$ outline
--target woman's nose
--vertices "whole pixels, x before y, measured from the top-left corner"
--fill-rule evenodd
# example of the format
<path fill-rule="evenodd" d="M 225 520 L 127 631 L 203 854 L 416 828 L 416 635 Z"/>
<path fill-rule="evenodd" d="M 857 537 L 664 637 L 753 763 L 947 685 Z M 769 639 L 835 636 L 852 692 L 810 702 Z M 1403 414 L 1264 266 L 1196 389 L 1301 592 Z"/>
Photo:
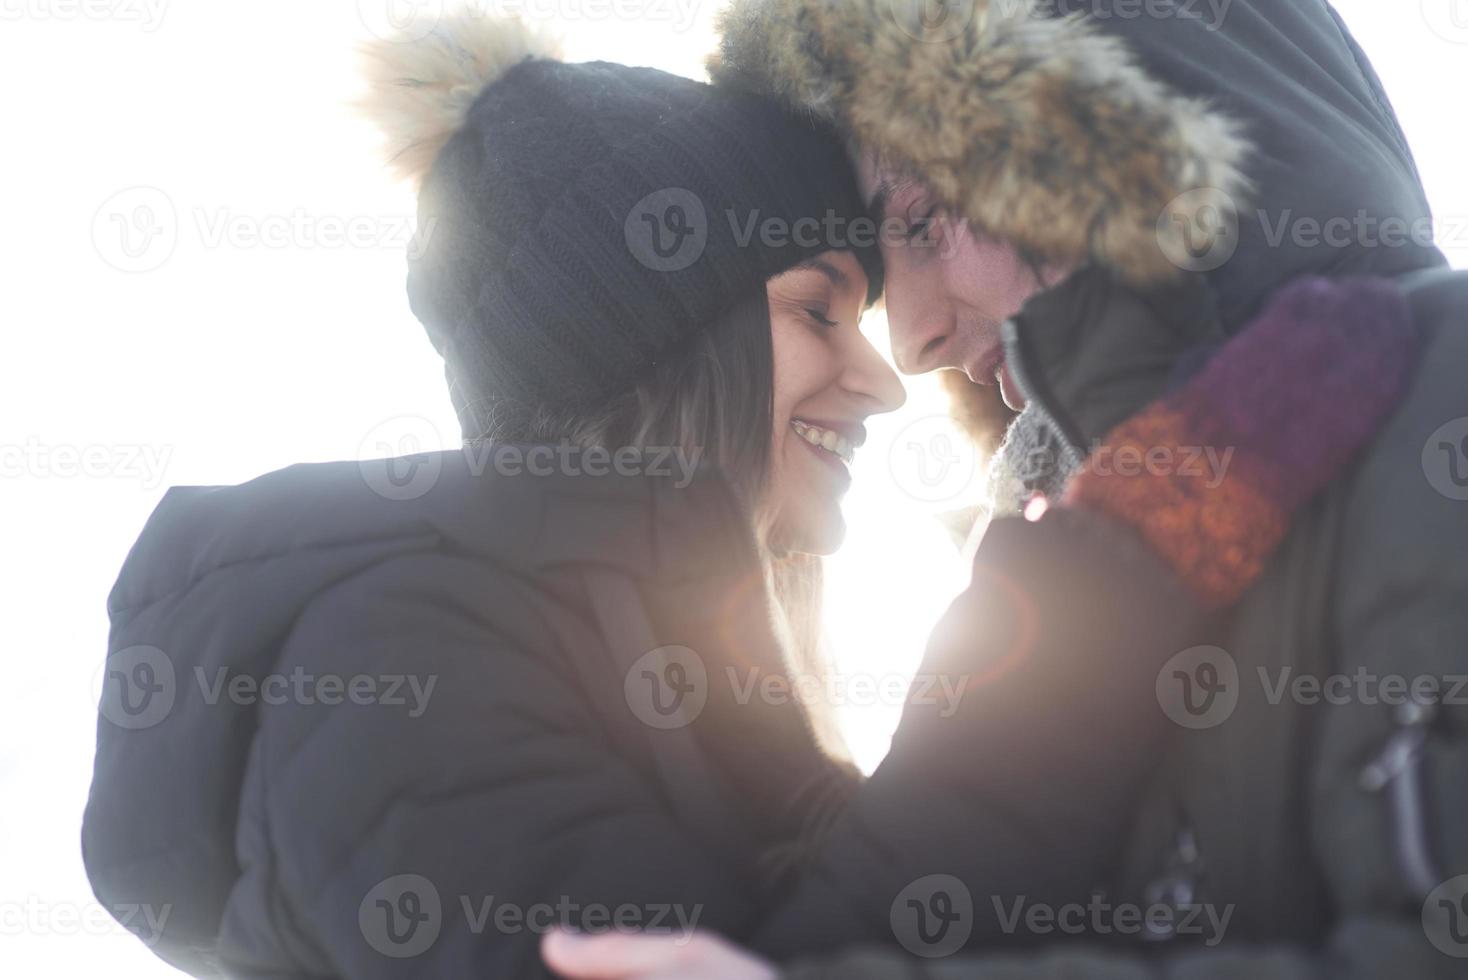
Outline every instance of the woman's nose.
<path fill-rule="evenodd" d="M 844 385 L 849 390 L 863 396 L 866 403 L 864 407 L 868 414 L 880 414 L 895 411 L 905 403 L 906 391 L 897 374 L 866 337 L 861 336 L 852 353 Z"/>

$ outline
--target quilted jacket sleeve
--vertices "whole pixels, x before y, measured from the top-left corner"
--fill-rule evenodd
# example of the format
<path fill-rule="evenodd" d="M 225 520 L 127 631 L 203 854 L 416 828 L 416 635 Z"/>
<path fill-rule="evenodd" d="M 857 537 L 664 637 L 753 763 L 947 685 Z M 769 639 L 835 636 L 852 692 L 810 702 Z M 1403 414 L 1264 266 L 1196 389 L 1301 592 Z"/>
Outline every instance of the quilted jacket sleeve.
<path fill-rule="evenodd" d="M 1012 517 L 994 522 L 978 548 L 971 587 L 957 598 L 936 631 L 913 686 L 889 755 L 841 814 L 794 895 L 758 933 L 755 947 L 778 960 L 884 936 L 934 950 L 981 944 L 1002 934 L 1002 920 L 993 914 L 991 897 L 1025 894 L 1044 902 L 1082 901 L 1114 861 L 1136 795 L 1159 759 L 1170 725 L 1156 698 L 1156 676 L 1166 660 L 1195 640 L 1205 614 L 1127 528 L 1093 515 L 1057 508 L 1035 523 Z M 941 892 L 978 910 L 962 934 L 912 920 L 912 909 Z"/>
<path fill-rule="evenodd" d="M 383 693 L 390 678 L 406 678 L 394 693 L 402 703 L 280 704 L 267 706 L 243 792 L 240 846 L 244 873 L 226 912 L 224 959 L 238 974 L 265 974 L 281 963 L 310 964 L 319 975 L 355 977 L 532 977 L 546 975 L 537 957 L 538 935 L 556 921 L 589 928 L 706 926 L 738 934 L 752 902 L 744 884 L 671 818 L 644 771 L 608 743 L 555 644 L 535 634 L 530 596 L 515 593 L 514 581 L 481 562 L 437 554 L 393 560 L 347 581 L 309 606 L 284 647 L 282 669 L 325 675 L 376 678 Z M 514 637 L 495 624 L 518 623 Z"/>

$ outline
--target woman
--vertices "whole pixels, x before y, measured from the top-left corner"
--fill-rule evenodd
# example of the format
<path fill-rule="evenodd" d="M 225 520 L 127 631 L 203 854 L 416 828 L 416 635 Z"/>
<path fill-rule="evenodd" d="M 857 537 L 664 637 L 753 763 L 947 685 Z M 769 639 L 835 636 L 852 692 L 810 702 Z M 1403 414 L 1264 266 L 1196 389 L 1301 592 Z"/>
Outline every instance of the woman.
<path fill-rule="evenodd" d="M 374 47 L 371 110 L 386 129 L 398 169 L 420 181 L 419 239 L 409 264 L 408 299 L 444 359 L 467 450 L 402 460 L 293 467 L 235 488 L 175 488 L 155 512 L 111 594 L 112 646 L 84 844 L 89 877 L 105 903 L 170 909 L 155 952 L 187 971 L 245 976 L 536 976 L 536 938 L 552 924 L 745 931 L 813 801 L 839 794 L 851 775 L 817 741 L 830 728 L 791 699 L 754 697 L 766 680 L 815 669 L 819 557 L 839 546 L 848 469 L 867 417 L 902 403 L 901 384 L 856 327 L 863 308 L 881 289 L 875 249 L 846 235 L 863 210 L 830 132 L 761 100 L 647 69 L 548 60 L 532 35 L 510 24 L 461 17 L 421 40 Z"/>

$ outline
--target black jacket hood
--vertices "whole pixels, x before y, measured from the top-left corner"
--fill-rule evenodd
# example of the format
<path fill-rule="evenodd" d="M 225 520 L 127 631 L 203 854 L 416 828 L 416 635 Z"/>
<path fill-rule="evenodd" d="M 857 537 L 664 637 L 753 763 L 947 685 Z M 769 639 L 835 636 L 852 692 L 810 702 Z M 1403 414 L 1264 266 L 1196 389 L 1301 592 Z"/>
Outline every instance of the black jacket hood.
<path fill-rule="evenodd" d="M 1252 148 L 1243 165 L 1251 186 L 1236 197 L 1237 243 L 1224 239 L 1195 263 L 1213 279 L 1229 324 L 1242 323 L 1278 287 L 1303 274 L 1391 276 L 1446 263 L 1432 242 L 1431 213 L 1413 156 L 1379 77 L 1335 10 L 1322 0 L 1212 0 L 1176 3 L 1177 16 L 1158 18 L 1112 16 L 1099 24 L 1127 41 L 1148 71 L 1184 93 L 1208 98 L 1218 110 L 1240 121 Z"/>
<path fill-rule="evenodd" d="M 1276 287 L 1304 273 L 1390 275 L 1445 262 L 1430 240 L 1429 211 L 1411 153 L 1378 78 L 1334 10 L 1323 0 L 1168 0 L 1162 3 L 1102 0 L 982 0 L 946 6 L 938 16 L 916 0 L 734 0 L 722 19 L 721 49 L 709 68 L 720 82 L 751 86 L 836 122 L 860 144 L 922 178 L 978 227 L 1044 261 L 1107 266 L 1134 286 L 1158 285 L 1187 271 L 1207 273 L 1220 295 L 1225 324 L 1240 326 Z"/>

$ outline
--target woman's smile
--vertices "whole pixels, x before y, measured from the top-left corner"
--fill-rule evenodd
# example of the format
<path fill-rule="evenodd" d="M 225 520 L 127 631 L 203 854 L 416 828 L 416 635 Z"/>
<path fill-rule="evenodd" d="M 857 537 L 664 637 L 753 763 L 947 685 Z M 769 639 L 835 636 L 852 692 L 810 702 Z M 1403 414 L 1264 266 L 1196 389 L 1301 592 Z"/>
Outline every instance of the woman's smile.
<path fill-rule="evenodd" d="M 852 477 L 849 469 L 854 452 L 851 442 L 835 430 L 808 423 L 801 419 L 793 419 L 789 425 L 797 437 L 794 441 L 800 444 L 793 452 L 810 458 L 809 469 L 823 471 L 813 492 L 830 501 L 832 508 L 851 485 Z"/>
<path fill-rule="evenodd" d="M 791 426 L 804 442 L 818 450 L 822 456 L 833 457 L 841 462 L 846 468 L 853 462 L 855 446 L 847 437 L 833 427 L 824 426 L 799 418 L 791 420 Z"/>

